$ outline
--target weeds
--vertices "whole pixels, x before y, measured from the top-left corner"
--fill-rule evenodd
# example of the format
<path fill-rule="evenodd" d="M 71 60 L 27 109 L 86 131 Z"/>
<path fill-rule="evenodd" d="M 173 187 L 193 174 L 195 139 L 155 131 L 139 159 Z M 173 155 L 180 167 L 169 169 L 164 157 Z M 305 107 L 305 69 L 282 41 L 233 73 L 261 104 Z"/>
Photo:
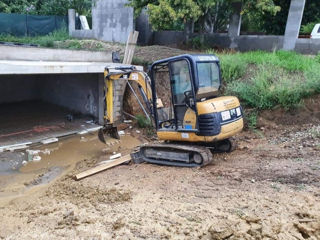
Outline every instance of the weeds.
<path fill-rule="evenodd" d="M 251 129 L 255 129 L 257 125 L 257 121 L 258 113 L 255 111 L 251 111 L 253 112 L 248 113 L 246 116 L 247 123 L 249 128 Z"/>
<path fill-rule="evenodd" d="M 239 54 L 232 55 L 228 54 L 227 55 L 223 55 L 219 58 L 221 58 L 221 64 L 222 76 L 224 80 L 228 83 L 240 78 L 246 73 L 247 65 L 248 65 L 244 60 L 243 62 Z"/>
<path fill-rule="evenodd" d="M 238 96 L 244 105 L 255 108 L 256 110 L 271 109 L 279 105 L 286 109 L 290 109 L 299 105 L 302 99 L 316 94 L 320 93 L 320 60 L 320 55 L 315 58 L 307 57 L 294 52 L 278 51 L 270 53 L 261 51 L 253 51 L 255 52 L 239 53 L 232 54 L 228 53 L 219 55 L 221 63 L 223 81 L 227 83 L 226 94 L 230 94 Z M 212 53 L 212 51 L 207 52 Z"/>
<path fill-rule="evenodd" d="M 141 114 L 137 114 L 139 115 L 136 115 L 137 124 L 139 128 L 141 128 L 145 129 L 144 133 L 148 136 L 146 137 L 152 137 L 156 133 L 155 130 L 155 129 L 152 124 L 152 121 L 148 119 L 143 115 Z"/>
<path fill-rule="evenodd" d="M 47 35 L 42 36 L 30 37 L 18 37 L 5 34 L 1 34 L 0 37 L 0 41 L 5 42 L 11 42 L 25 44 L 31 44 L 38 45 L 44 47 L 53 47 L 55 41 L 63 41 L 69 39 L 70 39 L 67 29 L 65 27 L 51 33 Z"/>
<path fill-rule="evenodd" d="M 147 128 L 152 126 L 152 122 L 143 115 L 139 114 L 137 115 L 136 116 L 137 120 L 137 124 L 139 128 Z"/>

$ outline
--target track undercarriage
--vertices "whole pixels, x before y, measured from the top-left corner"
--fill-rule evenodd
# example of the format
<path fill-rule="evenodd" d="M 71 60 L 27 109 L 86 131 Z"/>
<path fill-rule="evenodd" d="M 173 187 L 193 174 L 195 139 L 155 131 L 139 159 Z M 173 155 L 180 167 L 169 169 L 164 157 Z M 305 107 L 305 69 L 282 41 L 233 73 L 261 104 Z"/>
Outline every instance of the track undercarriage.
<path fill-rule="evenodd" d="M 135 152 L 131 154 L 134 162 L 139 163 L 146 162 L 155 164 L 175 166 L 184 167 L 201 167 L 209 164 L 214 161 L 213 153 L 220 152 L 229 152 L 233 150 L 234 146 L 231 140 L 227 139 L 216 143 L 201 145 L 190 144 L 184 143 L 185 144 L 177 143 L 165 143 L 149 144 L 141 147 Z"/>

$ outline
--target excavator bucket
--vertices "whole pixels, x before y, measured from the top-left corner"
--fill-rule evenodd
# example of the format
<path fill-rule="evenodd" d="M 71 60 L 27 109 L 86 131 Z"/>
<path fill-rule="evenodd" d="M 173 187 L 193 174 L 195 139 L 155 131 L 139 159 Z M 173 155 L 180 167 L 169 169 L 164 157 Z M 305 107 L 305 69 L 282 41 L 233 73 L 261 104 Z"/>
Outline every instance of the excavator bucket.
<path fill-rule="evenodd" d="M 105 126 L 99 130 L 98 135 L 99 140 L 104 143 L 106 144 L 106 139 L 112 137 L 110 138 L 120 139 L 120 137 L 118 133 L 117 127 L 115 127 L 111 125 L 109 126 Z"/>

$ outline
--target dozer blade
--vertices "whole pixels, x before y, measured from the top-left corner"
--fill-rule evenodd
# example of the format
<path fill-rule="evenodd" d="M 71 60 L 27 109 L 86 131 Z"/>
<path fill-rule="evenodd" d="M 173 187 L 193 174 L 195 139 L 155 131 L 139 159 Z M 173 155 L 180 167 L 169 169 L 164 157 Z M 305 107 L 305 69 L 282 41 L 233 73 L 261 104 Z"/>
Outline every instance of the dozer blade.
<path fill-rule="evenodd" d="M 100 129 L 98 133 L 98 137 L 100 141 L 106 144 L 106 138 L 111 137 L 111 138 L 120 139 L 120 137 L 118 133 L 117 127 L 111 126 L 112 125 L 108 126 L 108 125 Z"/>

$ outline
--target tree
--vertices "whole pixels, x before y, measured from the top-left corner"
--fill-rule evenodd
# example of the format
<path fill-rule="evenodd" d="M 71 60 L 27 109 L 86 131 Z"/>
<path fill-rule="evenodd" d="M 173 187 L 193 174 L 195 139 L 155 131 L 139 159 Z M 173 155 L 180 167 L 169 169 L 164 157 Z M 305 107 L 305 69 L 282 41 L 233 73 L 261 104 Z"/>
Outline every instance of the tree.
<path fill-rule="evenodd" d="M 212 33 L 216 32 L 219 30 L 225 29 L 225 28 L 229 21 L 230 17 L 232 13 L 232 9 L 230 3 L 230 1 L 222 0 L 216 0 L 215 5 L 207 10 L 204 14 L 204 15 L 199 18 L 199 24 L 200 32 L 205 31 L 203 32 Z"/>
<path fill-rule="evenodd" d="M 18 13 L 31 14 L 54 15 L 67 15 L 69 7 L 75 9 L 79 14 L 86 15 L 91 15 L 91 0 L 0 0 L 0 12 L 9 13 Z"/>
<path fill-rule="evenodd" d="M 280 7 L 281 10 L 276 12 L 277 13 L 271 12 L 264 12 L 263 14 L 260 12 L 249 11 L 249 12 L 244 14 L 245 18 L 244 20 L 245 24 L 249 30 L 254 30 L 258 31 L 259 30 L 268 34 L 280 35 L 284 35 L 290 4 L 291 1 L 287 0 L 274 0 L 274 4 Z M 307 0 L 305 6 L 304 13 L 302 21 L 302 25 L 306 25 L 312 23 L 320 22 L 320 0 Z"/>
<path fill-rule="evenodd" d="M 237 1 L 240 0 L 129 0 L 129 5 L 135 8 L 135 16 L 138 16 L 143 8 L 147 7 L 149 18 L 154 30 L 163 30 L 168 28 L 174 22 L 180 21 L 184 23 L 186 28 L 193 28 L 193 23 L 197 22 L 200 25 L 199 30 L 212 32 L 218 29 L 218 26 L 225 25 L 229 19 L 231 12 L 230 2 Z M 270 13 L 274 14 L 280 10 L 279 6 L 275 5 L 273 0 L 243 0 L 243 14 L 250 12 Z"/>
<path fill-rule="evenodd" d="M 37 2 L 37 0 L 1 0 L 0 5 L 0 12 L 9 13 L 28 13 L 33 14 L 37 12 L 36 6 Z"/>
<path fill-rule="evenodd" d="M 133 6 L 136 16 L 139 16 L 143 8 L 147 7 L 150 21 L 152 24 L 154 30 L 162 30 L 173 24 L 171 22 L 180 22 L 187 23 L 194 22 L 198 20 L 200 16 L 204 15 L 210 8 L 214 6 L 216 0 L 129 0 L 129 6 Z"/>
<path fill-rule="evenodd" d="M 87 16 L 91 15 L 91 0 L 38 0 L 41 1 L 41 6 L 39 10 L 39 13 L 45 15 L 67 15 L 68 11 L 68 9 L 75 9 L 78 14 Z"/>

